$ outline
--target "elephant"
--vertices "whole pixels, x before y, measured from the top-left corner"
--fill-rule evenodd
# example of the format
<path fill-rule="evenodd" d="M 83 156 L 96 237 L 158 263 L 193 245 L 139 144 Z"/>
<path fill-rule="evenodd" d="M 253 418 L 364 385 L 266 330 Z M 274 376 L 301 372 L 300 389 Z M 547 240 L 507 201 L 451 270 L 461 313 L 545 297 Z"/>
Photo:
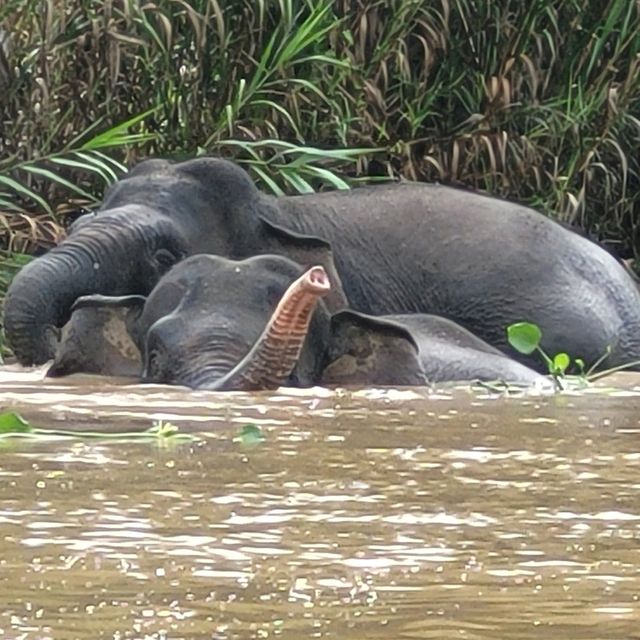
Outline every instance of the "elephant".
<path fill-rule="evenodd" d="M 453 321 L 496 348 L 541 371 L 545 365 L 534 355 L 527 356 L 511 352 L 504 329 L 520 320 L 535 323 L 542 331 L 541 347 L 551 355 L 562 350 L 591 364 L 609 350 L 606 366 L 616 366 L 640 359 L 640 291 L 627 272 L 613 257 L 595 244 L 526 206 L 443 185 L 403 182 L 292 196 L 272 196 L 260 193 L 244 170 L 227 159 L 203 157 L 176 163 L 155 159 L 142 161 L 108 191 L 98 212 L 79 219 L 66 241 L 21 269 L 10 286 L 5 303 L 5 329 L 8 342 L 22 364 L 42 363 L 55 355 L 60 328 L 68 321 L 73 303 L 81 296 L 100 294 L 109 296 L 148 295 L 166 270 L 189 255 L 208 253 L 238 259 L 269 253 L 284 255 L 304 266 L 327 265 L 317 255 L 331 256 L 336 267 L 328 277 L 339 285 L 323 300 L 331 314 L 346 308 L 369 315 L 429 313 Z"/>
<path fill-rule="evenodd" d="M 143 381 L 177 384 L 199 389 L 261 390 L 283 386 L 424 385 L 434 382 L 462 380 L 501 380 L 528 385 L 544 383 L 541 375 L 513 360 L 449 320 L 424 314 L 414 314 L 376 317 L 347 309 L 331 314 L 324 301 L 332 288 L 324 267 L 317 265 L 308 269 L 281 255 L 261 255 L 239 261 L 211 255 L 195 255 L 182 261 L 162 277 L 143 305 L 141 296 L 80 298 L 64 333 L 64 339 L 48 375 L 60 375 L 80 371 L 122 375 L 131 374 L 130 362 L 122 360 L 123 334 L 129 334 L 139 347 L 137 368 Z M 114 357 L 104 357 L 104 353 L 115 352 Z"/>

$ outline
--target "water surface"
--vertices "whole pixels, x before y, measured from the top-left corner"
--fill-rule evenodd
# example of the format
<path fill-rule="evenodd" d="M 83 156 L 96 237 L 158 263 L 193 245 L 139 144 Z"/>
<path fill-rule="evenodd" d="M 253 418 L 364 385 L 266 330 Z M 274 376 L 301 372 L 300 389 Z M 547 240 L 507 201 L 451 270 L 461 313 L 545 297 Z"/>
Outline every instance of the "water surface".
<path fill-rule="evenodd" d="M 640 639 L 640 377 L 628 373 L 611 381 L 615 388 L 552 396 L 492 394 L 468 389 L 331 391 L 319 389 L 261 394 L 191 392 L 178 388 L 117 384 L 97 377 L 42 381 L 41 372 L 0 369 L 0 408 L 16 410 L 38 427 L 121 432 L 145 430 L 156 420 L 169 420 L 197 439 L 178 446 L 156 441 L 64 439 L 0 441 L 0 466 L 0 638 L 89 638 L 336 638 L 341 640 L 407 638 L 528 639 L 537 638 Z M 246 424 L 259 425 L 265 440 L 251 444 L 238 437 Z"/>

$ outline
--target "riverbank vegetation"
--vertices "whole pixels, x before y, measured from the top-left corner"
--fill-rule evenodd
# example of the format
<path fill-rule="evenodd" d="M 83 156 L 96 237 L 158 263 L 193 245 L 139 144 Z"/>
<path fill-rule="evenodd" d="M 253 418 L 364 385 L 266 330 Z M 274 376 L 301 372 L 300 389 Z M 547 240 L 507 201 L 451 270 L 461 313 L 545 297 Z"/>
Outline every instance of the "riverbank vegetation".
<path fill-rule="evenodd" d="M 0 8 L 0 247 L 25 254 L 59 241 L 72 214 L 97 205 L 105 188 L 137 160 L 152 154 L 180 159 L 197 154 L 222 154 L 243 163 L 263 189 L 277 193 L 303 192 L 321 188 L 342 188 L 361 180 L 403 178 L 460 185 L 530 204 L 615 246 L 621 256 L 637 258 L 640 251 L 640 10 L 638 4 L 624 0 L 581 1 L 577 0 L 496 1 L 346 0 L 154 0 L 5 0 Z"/>

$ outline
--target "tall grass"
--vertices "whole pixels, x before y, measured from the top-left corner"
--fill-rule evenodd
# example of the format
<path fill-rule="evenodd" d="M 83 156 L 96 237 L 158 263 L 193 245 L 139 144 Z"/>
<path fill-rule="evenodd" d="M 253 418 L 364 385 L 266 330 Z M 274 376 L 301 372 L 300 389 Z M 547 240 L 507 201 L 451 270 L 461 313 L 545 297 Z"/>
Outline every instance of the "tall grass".
<path fill-rule="evenodd" d="M 216 152 L 241 161 L 263 188 L 276 193 L 302 192 L 325 187 L 342 188 L 362 179 L 397 177 L 459 184 L 528 203 L 619 244 L 622 252 L 638 257 L 640 196 L 640 20 L 639 3 L 626 0 L 531 0 L 442 0 L 433 3 L 420 0 L 144 0 L 5 0 L 0 7 L 0 111 L 0 230 L 5 246 L 26 251 L 57 240 L 68 211 L 97 204 L 105 185 L 117 178 L 128 164 L 151 154 L 178 158 Z"/>

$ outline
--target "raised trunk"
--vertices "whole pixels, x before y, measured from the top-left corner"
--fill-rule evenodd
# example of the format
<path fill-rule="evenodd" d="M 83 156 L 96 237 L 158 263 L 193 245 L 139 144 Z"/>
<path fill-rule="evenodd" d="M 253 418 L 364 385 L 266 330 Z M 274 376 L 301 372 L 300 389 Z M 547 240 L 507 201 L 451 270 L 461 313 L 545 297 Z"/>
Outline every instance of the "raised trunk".
<path fill-rule="evenodd" d="M 13 280 L 6 296 L 4 308 L 4 322 L 7 341 L 20 363 L 27 365 L 44 363 L 55 356 L 59 330 L 69 319 L 71 307 L 78 297 L 91 294 L 120 295 L 131 293 L 146 294 L 161 274 L 155 273 L 152 259 L 165 244 L 168 230 L 144 212 L 123 211 L 121 215 L 103 221 L 99 218 L 81 227 L 59 246 L 24 267 Z"/>
<path fill-rule="evenodd" d="M 277 387 L 290 375 L 299 359 L 307 334 L 312 315 L 319 298 L 328 294 L 332 288 L 323 266 L 314 266 L 306 272 L 288 288 L 271 317 L 265 329 L 245 358 L 229 373 L 214 383 L 203 388 L 214 390 L 257 390 Z"/>

